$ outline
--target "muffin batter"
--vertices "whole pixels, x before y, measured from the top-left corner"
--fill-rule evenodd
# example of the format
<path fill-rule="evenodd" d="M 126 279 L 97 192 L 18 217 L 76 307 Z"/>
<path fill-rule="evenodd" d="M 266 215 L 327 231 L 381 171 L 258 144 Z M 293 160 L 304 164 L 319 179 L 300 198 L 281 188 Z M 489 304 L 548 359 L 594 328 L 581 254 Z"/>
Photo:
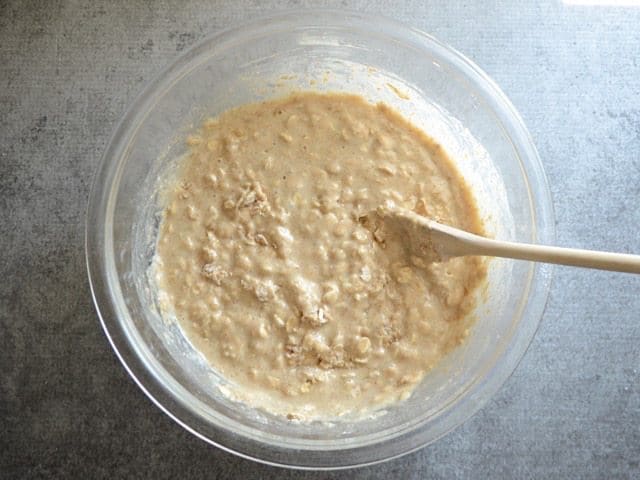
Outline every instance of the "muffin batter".
<path fill-rule="evenodd" d="M 191 151 L 181 162 L 175 183 L 169 188 L 154 261 L 162 308 L 174 314 L 191 342 L 229 383 L 228 395 L 262 409 L 294 419 L 329 418 L 349 413 L 359 414 L 408 397 L 426 373 L 467 335 L 476 289 L 485 277 L 485 267 L 480 258 L 470 257 L 429 264 L 420 258 L 408 258 L 400 242 L 369 223 L 370 213 L 383 204 L 394 204 L 480 235 L 483 229 L 468 188 L 440 146 L 383 104 L 371 105 L 356 95 L 300 93 L 284 99 L 242 106 L 205 122 L 196 134 L 187 139 Z"/>

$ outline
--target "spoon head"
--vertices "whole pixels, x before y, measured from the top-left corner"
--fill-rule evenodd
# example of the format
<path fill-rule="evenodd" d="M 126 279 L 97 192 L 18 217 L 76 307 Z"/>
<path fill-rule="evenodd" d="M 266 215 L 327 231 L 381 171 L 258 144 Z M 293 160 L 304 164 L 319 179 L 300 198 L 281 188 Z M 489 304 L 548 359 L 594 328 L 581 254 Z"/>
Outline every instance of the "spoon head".
<path fill-rule="evenodd" d="M 360 218 L 361 223 L 371 232 L 375 241 L 379 243 L 382 248 L 402 249 L 405 255 L 415 261 L 426 264 L 445 261 L 450 258 L 439 242 L 434 241 L 433 231 L 439 224 L 409 210 L 391 204 L 382 206 Z"/>

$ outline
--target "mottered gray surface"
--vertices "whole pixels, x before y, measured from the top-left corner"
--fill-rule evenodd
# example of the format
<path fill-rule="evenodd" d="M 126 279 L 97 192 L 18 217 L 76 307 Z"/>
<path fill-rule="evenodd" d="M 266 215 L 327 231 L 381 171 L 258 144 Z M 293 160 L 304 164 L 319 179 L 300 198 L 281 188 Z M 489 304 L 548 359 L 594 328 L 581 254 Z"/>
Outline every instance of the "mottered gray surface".
<path fill-rule="evenodd" d="M 124 372 L 102 332 L 90 296 L 83 254 L 84 213 L 92 176 L 112 130 L 143 84 L 185 49 L 209 33 L 283 7 L 311 6 L 306 1 L 125 1 L 103 2 L 2 0 L 0 10 L 0 478 L 359 478 L 640 478 L 640 277 L 558 267 L 541 328 L 515 374 L 484 409 L 448 436 L 415 453 L 381 465 L 335 473 L 294 472 L 255 464 L 210 447 L 176 425 L 148 400 Z M 469 56 L 494 78 L 520 111 L 535 140 L 550 181 L 556 213 L 558 245 L 640 252 L 640 8 L 568 6 L 560 2 L 454 1 L 371 1 L 330 2 L 325 5 L 386 14 L 431 33 Z"/>

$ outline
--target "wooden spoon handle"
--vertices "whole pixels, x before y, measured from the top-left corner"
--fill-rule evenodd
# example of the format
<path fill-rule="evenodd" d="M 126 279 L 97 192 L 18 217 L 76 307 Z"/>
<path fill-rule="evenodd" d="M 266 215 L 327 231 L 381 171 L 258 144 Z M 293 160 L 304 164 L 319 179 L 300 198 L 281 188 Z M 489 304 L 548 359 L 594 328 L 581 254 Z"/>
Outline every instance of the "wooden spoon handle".
<path fill-rule="evenodd" d="M 489 239 L 471 234 L 466 234 L 476 238 L 468 239 L 473 243 L 473 247 L 467 243 L 470 254 L 472 249 L 477 255 L 483 255 L 526 260 L 590 268 L 631 273 L 640 273 L 640 255 L 625 254 L 578 249 L 507 242 Z"/>

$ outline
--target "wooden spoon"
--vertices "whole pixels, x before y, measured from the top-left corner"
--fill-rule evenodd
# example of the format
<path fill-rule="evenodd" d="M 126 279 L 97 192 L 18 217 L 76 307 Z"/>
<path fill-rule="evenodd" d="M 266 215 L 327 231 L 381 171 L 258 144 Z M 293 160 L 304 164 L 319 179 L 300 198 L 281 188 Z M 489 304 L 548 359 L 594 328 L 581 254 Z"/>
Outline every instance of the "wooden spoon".
<path fill-rule="evenodd" d="M 432 262 L 444 261 L 448 258 L 469 255 L 476 255 L 500 257 L 591 268 L 632 273 L 640 273 L 640 255 L 614 253 L 501 241 L 487 238 L 445 225 L 441 224 L 408 210 L 394 206 L 384 206 L 373 212 L 365 222 L 365 226 L 374 232 L 374 237 L 378 231 L 385 237 L 385 242 L 394 241 L 402 242 L 408 254 L 420 257 Z"/>

